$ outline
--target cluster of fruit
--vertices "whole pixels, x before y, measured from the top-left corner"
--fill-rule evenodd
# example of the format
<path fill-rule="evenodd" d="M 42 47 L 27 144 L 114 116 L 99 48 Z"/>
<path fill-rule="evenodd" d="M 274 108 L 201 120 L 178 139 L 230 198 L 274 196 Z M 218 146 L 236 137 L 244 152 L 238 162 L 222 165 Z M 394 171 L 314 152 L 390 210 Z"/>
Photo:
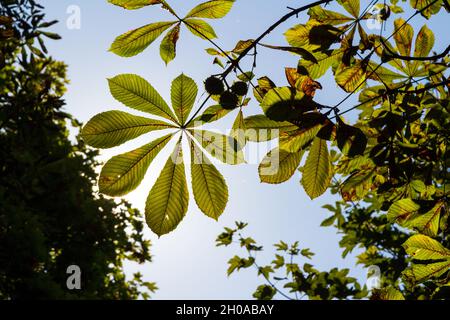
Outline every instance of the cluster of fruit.
<path fill-rule="evenodd" d="M 242 81 L 238 81 L 233 84 L 229 89 L 225 90 L 225 86 L 224 81 L 214 76 L 210 76 L 205 82 L 205 88 L 208 93 L 212 95 L 220 95 L 219 103 L 224 109 L 231 110 L 237 108 L 239 105 L 240 97 L 247 95 L 248 91 L 248 84 Z"/>

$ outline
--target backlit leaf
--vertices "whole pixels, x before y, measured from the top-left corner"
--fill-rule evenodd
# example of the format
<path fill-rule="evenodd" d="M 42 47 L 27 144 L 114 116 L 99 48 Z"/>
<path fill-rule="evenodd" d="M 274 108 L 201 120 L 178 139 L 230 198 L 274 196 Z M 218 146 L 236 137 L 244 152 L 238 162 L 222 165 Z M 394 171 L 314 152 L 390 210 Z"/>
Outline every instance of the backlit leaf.
<path fill-rule="evenodd" d="M 145 175 L 150 164 L 157 155 L 170 140 L 173 135 L 167 135 L 133 151 L 120 155 L 114 157 L 107 162 L 102 169 L 99 180 L 99 190 L 100 192 L 110 196 L 122 196 L 130 192 L 139 186 Z"/>
<path fill-rule="evenodd" d="M 173 121 L 176 122 L 176 119 L 173 113 L 167 104 L 155 89 L 145 79 L 133 74 L 122 74 L 108 80 L 109 82 L 110 90 L 114 98 L 128 107 L 155 115 L 160 116 Z"/>
<path fill-rule="evenodd" d="M 184 125 L 187 120 L 190 113 L 194 105 L 196 97 L 198 92 L 198 88 L 194 80 L 182 74 L 172 82 L 171 93 L 172 106 L 181 125 Z"/>
<path fill-rule="evenodd" d="M 186 18 L 197 17 L 195 18 L 200 18 L 215 19 L 222 18 L 227 15 L 233 6 L 234 0 L 212 0 L 198 5 L 191 10 L 187 15 Z"/>
<path fill-rule="evenodd" d="M 129 31 L 117 37 L 111 46 L 110 50 L 116 54 L 123 57 L 129 57 L 137 55 L 143 51 L 153 42 L 166 30 L 175 24 L 176 22 L 173 21 L 169 22 L 163 22 L 153 23 L 139 28 L 134 30 Z"/>
<path fill-rule="evenodd" d="M 306 192 L 311 199 L 317 198 L 325 192 L 330 184 L 333 173 L 332 164 L 330 158 L 326 141 L 316 137 L 313 141 L 310 151 L 305 164 L 302 170 L 302 178 L 301 182 Z"/>
<path fill-rule="evenodd" d="M 191 163 L 192 185 L 194 197 L 199 209 L 208 216 L 216 220 L 218 219 L 225 209 L 228 199 L 228 188 L 222 175 L 204 154 L 200 148 L 196 146 L 194 142 L 190 139 L 191 151 Z"/>
<path fill-rule="evenodd" d="M 166 64 L 166 65 L 170 62 L 175 59 L 176 55 L 176 45 L 179 38 L 180 32 L 180 26 L 178 23 L 172 30 L 168 32 L 166 36 L 163 39 L 160 46 L 160 55 L 163 60 Z"/>
<path fill-rule="evenodd" d="M 277 148 L 268 153 L 264 158 L 260 164 L 258 169 L 261 182 L 272 184 L 279 184 L 284 182 L 290 179 L 294 174 L 299 165 L 305 150 L 293 153 Z"/>
<path fill-rule="evenodd" d="M 181 141 L 178 142 L 172 155 L 167 161 L 160 175 L 151 190 L 148 196 L 145 209 L 146 221 L 151 230 L 159 236 L 166 234 L 174 230 L 185 216 L 187 212 L 189 200 L 189 195 L 187 186 Z"/>
<path fill-rule="evenodd" d="M 153 131 L 177 127 L 162 121 L 136 116 L 121 111 L 114 110 L 98 114 L 91 119 L 83 128 L 81 133 L 83 138 L 86 142 L 89 145 L 96 148 L 110 148 L 118 146 L 143 134 Z"/>

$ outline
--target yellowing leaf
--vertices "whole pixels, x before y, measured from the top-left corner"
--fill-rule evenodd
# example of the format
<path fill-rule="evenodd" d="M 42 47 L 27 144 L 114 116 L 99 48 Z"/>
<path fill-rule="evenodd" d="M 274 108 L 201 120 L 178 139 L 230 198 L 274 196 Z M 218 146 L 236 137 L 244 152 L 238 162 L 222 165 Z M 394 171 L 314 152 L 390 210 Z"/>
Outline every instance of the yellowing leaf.
<path fill-rule="evenodd" d="M 356 64 L 352 66 L 346 67 L 336 72 L 335 79 L 337 84 L 343 89 L 347 92 L 357 92 L 363 88 L 366 81 L 367 72 L 363 68 L 360 63 L 356 63 Z"/>
<path fill-rule="evenodd" d="M 409 56 L 411 52 L 412 42 L 414 34 L 414 28 L 404 20 L 399 18 L 394 21 L 394 38 L 398 49 L 401 55 L 405 56 Z"/>
<path fill-rule="evenodd" d="M 311 199 L 317 198 L 325 192 L 330 184 L 333 173 L 332 164 L 330 158 L 326 141 L 316 137 L 313 141 L 310 151 L 305 164 L 302 170 L 302 178 L 301 182 L 306 192 Z"/>
<path fill-rule="evenodd" d="M 168 32 L 166 36 L 163 39 L 160 46 L 160 55 L 163 60 L 166 64 L 166 65 L 176 57 L 176 45 L 179 38 L 180 32 L 180 26 L 178 23 L 172 30 Z"/>
<path fill-rule="evenodd" d="M 166 234 L 174 230 L 185 216 L 187 212 L 189 200 L 189 196 L 185 172 L 185 168 L 183 160 L 183 154 L 180 142 L 178 142 L 172 155 L 167 161 L 160 175 L 151 190 L 147 199 L 145 211 L 146 221 L 151 230 L 159 236 Z"/>
<path fill-rule="evenodd" d="M 153 23 L 139 28 L 134 30 L 129 31 L 124 34 L 117 37 L 111 46 L 110 50 L 116 54 L 123 57 L 129 57 L 137 55 L 143 51 L 163 33 L 163 32 L 176 23 L 177 22 L 171 21 L 169 22 L 163 22 Z"/>
<path fill-rule="evenodd" d="M 297 129 L 298 127 L 289 122 L 285 121 L 281 122 L 272 120 L 261 114 L 262 115 L 255 115 L 248 117 L 244 119 L 246 131 L 246 135 L 247 139 L 254 142 L 258 142 L 269 141 L 278 137 L 279 137 L 282 132 L 292 131 Z"/>
<path fill-rule="evenodd" d="M 239 148 L 237 141 L 232 137 L 209 131 L 203 130 L 189 130 L 190 134 L 195 138 L 206 151 L 214 157 L 223 162 L 227 164 L 234 165 L 245 163 L 244 154 Z"/>
<path fill-rule="evenodd" d="M 360 8 L 360 0 L 338 0 L 338 1 L 345 9 L 348 12 L 355 18 L 359 18 Z"/>
<path fill-rule="evenodd" d="M 320 22 L 329 24 L 334 25 L 338 25 L 349 22 L 355 20 L 352 18 L 344 15 L 340 13 L 324 9 L 320 6 L 316 6 L 310 9 L 309 8 L 308 14 L 310 18 Z"/>

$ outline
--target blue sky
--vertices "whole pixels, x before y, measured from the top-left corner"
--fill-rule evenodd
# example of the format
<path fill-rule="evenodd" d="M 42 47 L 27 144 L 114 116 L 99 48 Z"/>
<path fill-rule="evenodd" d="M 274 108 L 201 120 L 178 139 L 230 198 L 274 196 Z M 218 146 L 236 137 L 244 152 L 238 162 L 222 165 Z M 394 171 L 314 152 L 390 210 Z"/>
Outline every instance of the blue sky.
<path fill-rule="evenodd" d="M 350 274 L 364 280 L 364 271 L 356 265 L 353 257 L 343 260 L 337 243 L 341 237 L 331 228 L 320 228 L 320 222 L 330 215 L 321 205 L 336 201 L 331 195 L 327 194 L 313 201 L 309 199 L 299 184 L 300 177 L 298 173 L 289 181 L 281 185 L 267 185 L 259 183 L 256 164 L 250 164 L 237 167 L 219 166 L 227 181 L 230 192 L 229 203 L 218 223 L 206 217 L 195 207 L 195 202 L 191 198 L 189 212 L 176 231 L 159 239 L 147 229 L 146 234 L 153 244 L 154 261 L 142 267 L 130 263 L 125 266 L 127 272 L 140 271 L 146 280 L 156 281 L 160 289 L 153 297 L 159 299 L 249 299 L 257 285 L 263 283 L 262 279 L 257 279 L 255 270 L 248 270 L 226 277 L 227 261 L 239 251 L 237 247 L 227 249 L 215 247 L 215 239 L 225 226 L 232 226 L 236 220 L 249 222 L 248 233 L 266 248 L 267 252 L 259 255 L 260 264 L 269 263 L 273 253 L 272 245 L 281 239 L 288 242 L 300 241 L 301 247 L 310 247 L 316 254 L 312 261 L 317 268 L 328 269 L 335 267 L 352 269 Z M 127 11 L 109 4 L 104 0 L 40 0 L 46 8 L 48 19 L 57 19 L 61 22 L 51 29 L 64 37 L 60 42 L 48 41 L 48 48 L 55 58 L 66 62 L 69 66 L 70 84 L 65 98 L 67 103 L 66 110 L 84 123 L 99 112 L 114 109 L 130 112 L 110 95 L 106 79 L 122 73 L 135 73 L 147 79 L 160 93 L 169 102 L 170 82 L 182 72 L 191 77 L 201 86 L 201 82 L 210 75 L 221 72 L 204 50 L 211 46 L 183 29 L 178 46 L 178 57 L 167 68 L 159 56 L 159 40 L 137 57 L 124 59 L 107 51 L 115 37 L 131 29 L 153 22 L 171 19 L 167 12 L 153 6 L 135 11 Z M 237 0 L 234 9 L 225 19 L 211 22 L 219 36 L 218 43 L 225 48 L 233 48 L 237 41 L 254 38 L 288 11 L 287 6 L 295 7 L 308 2 L 287 0 Z M 256 76 L 270 75 L 278 85 L 285 85 L 284 66 L 295 67 L 299 59 L 293 55 L 273 52 L 267 49 L 259 49 Z M 168 155 L 164 153 L 157 157 L 140 187 L 126 197 L 136 207 L 144 211 L 146 197 Z M 320 79 L 324 89 L 316 94 L 319 102 L 333 104 L 346 95 L 336 86 L 331 76 Z M 286 45 L 283 34 L 291 25 L 308 20 L 305 14 L 290 21 L 271 34 L 264 42 L 269 44 Z M 106 160 L 112 156 L 138 147 L 155 136 L 150 134 L 117 148 L 101 152 L 101 160 Z M 66 10 L 73 4 L 81 9 L 81 28 L 73 30 L 66 27 L 66 20 L 70 17 Z M 174 9 L 181 15 L 200 2 L 196 0 L 168 0 Z M 446 46 L 448 36 L 436 33 L 436 51 Z M 445 14 L 432 23 L 427 23 L 433 31 L 445 25 Z M 235 117 L 235 112 L 219 123 L 218 128 L 229 128 Z M 253 101 L 245 111 L 246 116 L 260 112 L 259 106 Z M 414 18 L 413 25 L 421 25 L 426 22 L 419 16 Z M 342 108 L 351 107 L 356 99 L 350 99 Z M 369 1 L 362 0 L 362 6 Z"/>

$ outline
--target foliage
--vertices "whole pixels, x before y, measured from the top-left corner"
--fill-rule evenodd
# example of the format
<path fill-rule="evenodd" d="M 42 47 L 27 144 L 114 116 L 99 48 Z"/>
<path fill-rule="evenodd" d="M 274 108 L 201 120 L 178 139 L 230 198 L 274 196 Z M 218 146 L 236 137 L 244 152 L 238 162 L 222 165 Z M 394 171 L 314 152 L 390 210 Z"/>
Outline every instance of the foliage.
<path fill-rule="evenodd" d="M 198 5 L 182 19 L 166 1 L 155 0 L 149 2 L 113 0 L 109 2 L 130 9 L 136 9 L 148 5 L 161 5 L 175 21 L 153 23 L 118 37 L 111 50 L 120 56 L 130 56 L 141 52 L 166 30 L 173 27 L 162 41 L 162 58 L 167 63 L 174 58 L 179 29 L 182 24 L 215 47 L 206 49 L 221 70 L 220 75 L 214 75 L 225 85 L 210 87 L 208 79 L 206 88 L 209 95 L 186 122 L 173 115 L 186 114 L 173 102 L 173 111 L 165 104 L 153 88 L 135 76 L 127 75 L 126 84 L 138 84 L 139 98 L 118 88 L 111 88 L 113 95 L 127 106 L 165 118 L 191 140 L 193 122 L 202 124 L 218 120 L 239 109 L 231 136 L 236 140 L 234 152 L 240 152 L 248 141 L 264 141 L 279 138 L 279 145 L 266 156 L 259 168 L 261 180 L 266 183 L 283 183 L 300 171 L 301 184 L 312 200 L 329 190 L 342 196 L 342 202 L 326 207 L 335 213 L 323 225 L 335 225 L 344 235 L 340 244 L 346 255 L 357 247 L 366 249 L 358 261 L 366 266 L 381 264 L 387 287 L 373 293 L 373 297 L 399 297 L 399 293 L 407 298 L 438 298 L 449 286 L 448 258 L 448 184 L 449 90 L 448 70 L 450 45 L 441 53 L 432 52 L 436 38 L 431 30 L 424 24 L 415 36 L 410 20 L 419 15 L 428 20 L 442 10 L 450 11 L 449 1 L 436 0 L 408 2 L 415 11 L 410 17 L 397 0 L 377 4 L 378 12 L 371 12 L 372 1 L 367 6 L 359 1 L 337 0 L 338 11 L 328 10 L 329 0 L 311 2 L 289 12 L 274 23 L 258 37 L 239 41 L 232 50 L 222 49 L 214 40 L 215 32 L 203 19 L 223 18 L 232 7 L 233 1 L 212 0 Z M 147 222 L 158 235 L 172 230 L 185 214 L 188 199 L 182 161 L 179 166 L 167 163 L 161 175 L 161 192 L 151 192 L 148 201 L 156 210 L 147 206 Z M 299 56 L 298 65 L 285 67 L 287 85 L 278 86 L 266 75 L 254 82 L 258 57 L 257 48 L 265 48 L 281 54 L 288 52 Z M 315 101 L 315 93 L 323 87 L 318 80 L 327 74 L 333 76 L 336 84 L 346 94 L 344 99 L 331 105 L 324 105 Z M 289 19 L 306 12 L 309 17 L 308 22 L 292 26 L 284 33 L 287 45 L 263 44 L 264 38 Z M 157 127 L 156 122 L 139 118 L 135 123 L 149 126 L 101 142 L 102 146 L 125 141 Z M 236 93 L 234 84 L 229 84 L 233 75 L 235 84 L 242 82 L 253 89 L 253 97 L 260 105 L 262 114 L 245 118 L 244 112 L 252 97 L 247 89 Z M 421 259 L 412 248 L 424 249 L 421 245 L 440 249 L 441 255 L 428 260 Z M 203 199 L 208 198 L 208 192 L 194 192 L 194 196 L 203 211 L 216 219 L 223 206 L 213 214 L 202 207 Z M 167 212 L 168 206 L 161 206 L 162 199 L 171 204 L 172 182 L 182 199 Z M 234 258 L 232 270 L 253 265 L 251 257 L 247 259 Z M 211 179 L 219 183 L 212 190 L 222 190 L 225 197 L 223 178 L 212 169 Z M 364 21 L 376 19 L 381 25 L 380 31 L 366 30 Z M 354 124 L 347 123 L 343 115 L 357 109 L 358 118 Z M 272 297 L 274 292 L 267 287 L 259 287 L 257 297 Z M 264 171 L 272 159 L 278 159 L 280 170 Z M 359 103 L 342 110 L 351 97 L 359 93 Z M 164 229 L 155 229 L 154 224 L 164 218 L 169 221 Z M 127 184 L 136 187 L 144 171 Z M 116 117 L 117 123 L 131 123 L 135 121 Z M 203 111 L 210 99 L 215 101 L 214 105 Z M 174 152 L 175 158 L 183 159 L 179 152 Z M 191 103 L 186 103 L 188 111 L 194 108 Z M 390 25 L 393 32 L 384 34 Z M 95 127 L 105 126 L 102 120 Z M 312 298 L 317 293 L 306 293 Z"/>
<path fill-rule="evenodd" d="M 95 159 L 98 152 L 88 148 L 79 138 L 73 143 L 69 138 L 69 123 L 76 131 L 82 125 L 63 110 L 64 102 L 62 98 L 67 82 L 65 64 L 47 57 L 43 37 L 59 38 L 44 30 L 55 22 L 44 22 L 43 8 L 31 0 L 15 1 L 2 1 L 0 8 L 1 33 L 0 50 L 3 61 L 0 77 L 0 201 L 0 299 L 127 299 L 148 298 L 150 291 L 156 290 L 155 283 L 146 282 L 138 272 L 131 279 L 127 279 L 123 271 L 123 262 L 127 260 L 142 263 L 151 260 L 149 249 L 150 243 L 141 236 L 144 225 L 140 213 L 124 201 L 118 203 L 93 192 L 97 177 L 94 168 L 99 165 Z M 69 291 L 66 286 L 67 268 L 71 265 L 78 265 L 81 269 L 81 290 Z"/>
<path fill-rule="evenodd" d="M 259 300 L 271 300 L 278 293 L 285 298 L 292 300 L 307 297 L 314 300 L 347 299 L 357 299 L 367 296 L 367 290 L 358 283 L 356 279 L 348 276 L 349 270 L 345 269 L 340 270 L 335 268 L 327 272 L 319 271 L 312 265 L 306 261 L 310 260 L 314 255 L 308 248 L 299 248 L 299 243 L 296 242 L 290 245 L 282 241 L 274 245 L 276 248 L 274 259 L 269 265 L 262 266 L 258 265 L 256 258 L 256 254 L 264 249 L 251 238 L 242 236 L 242 232 L 248 224 L 238 222 L 235 229 L 225 227 L 225 231 L 219 235 L 216 241 L 218 246 L 227 246 L 236 243 L 246 250 L 248 257 L 246 258 L 236 256 L 229 260 L 228 276 L 234 272 L 251 267 L 255 267 L 259 276 L 262 276 L 266 283 L 259 286 L 253 295 L 253 297 Z M 296 262 L 299 259 L 306 260 L 302 265 Z M 283 290 L 289 291 L 286 294 Z"/>

